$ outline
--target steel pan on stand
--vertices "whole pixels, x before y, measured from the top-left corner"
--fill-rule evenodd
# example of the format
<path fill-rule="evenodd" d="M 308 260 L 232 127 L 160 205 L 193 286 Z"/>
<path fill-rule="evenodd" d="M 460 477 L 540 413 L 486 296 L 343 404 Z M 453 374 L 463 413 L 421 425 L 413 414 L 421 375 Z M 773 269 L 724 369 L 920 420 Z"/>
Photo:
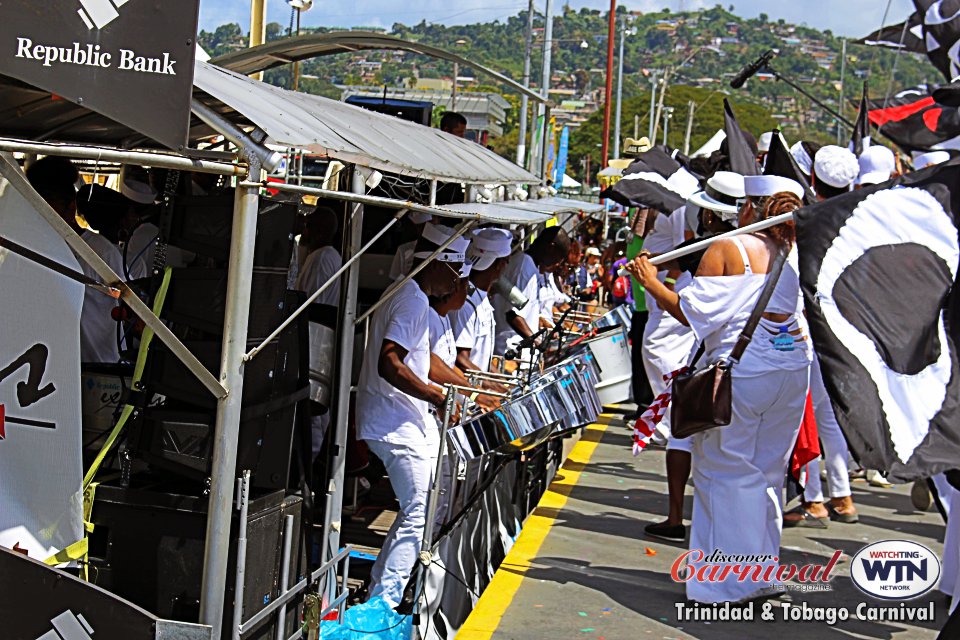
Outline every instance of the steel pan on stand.
<path fill-rule="evenodd" d="M 625 327 L 629 334 L 632 324 L 632 312 L 629 306 L 625 304 L 613 308 L 602 316 L 591 323 L 591 328 L 600 329 L 621 325 Z"/>
<path fill-rule="evenodd" d="M 629 400 L 631 396 L 632 364 L 626 326 L 620 325 L 601 330 L 598 336 L 579 342 L 577 354 L 586 350 L 591 354 L 599 371 L 599 380 L 595 387 L 602 405 L 616 404 Z"/>

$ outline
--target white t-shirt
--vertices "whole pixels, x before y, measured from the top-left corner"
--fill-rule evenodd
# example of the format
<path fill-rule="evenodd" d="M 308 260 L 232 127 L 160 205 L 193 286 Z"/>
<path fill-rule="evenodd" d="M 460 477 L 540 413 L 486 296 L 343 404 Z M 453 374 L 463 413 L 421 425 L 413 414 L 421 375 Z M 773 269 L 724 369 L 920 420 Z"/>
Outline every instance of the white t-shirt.
<path fill-rule="evenodd" d="M 357 435 L 359 439 L 382 441 L 397 444 L 417 445 L 424 444 L 436 428 L 436 422 L 429 412 L 429 403 L 404 394 L 379 375 L 378 366 L 382 344 L 386 340 L 394 341 L 409 352 L 403 362 L 414 374 L 427 383 L 430 365 L 429 314 L 430 309 L 428 299 L 415 280 L 409 280 L 384 304 L 373 314 L 368 345 L 365 351 L 358 385 L 357 410 Z"/>
<path fill-rule="evenodd" d="M 685 241 L 686 219 L 684 206 L 667 215 L 659 214 L 655 221 L 653 229 L 644 241 L 644 249 L 654 254 L 662 254 L 673 250 Z M 650 317 L 659 318 L 662 312 L 655 300 L 649 293 L 645 292 L 647 308 Z M 677 279 L 673 290 L 678 293 L 692 281 L 692 274 L 684 271 Z M 667 276 L 667 271 L 659 271 L 658 278 L 662 283 Z"/>
<path fill-rule="evenodd" d="M 555 307 L 569 302 L 569 298 L 561 291 L 556 282 L 556 279 L 553 273 L 546 273 L 541 275 L 542 282 L 540 295 L 541 297 L 541 316 L 547 320 L 552 324 L 554 319 L 553 311 Z"/>
<path fill-rule="evenodd" d="M 513 310 L 524 319 L 531 330 L 537 332 L 542 305 L 540 297 L 541 282 L 539 269 L 531 257 L 525 253 L 521 252 L 513 255 L 508 263 L 502 278 L 519 288 L 529 301 L 527 305 L 521 310 Z M 506 317 L 507 312 L 514 309 L 509 300 L 496 292 L 491 298 L 495 313 L 496 330 L 495 353 L 503 353 L 506 349 L 506 343 L 509 338 L 517 334 L 514 328 L 508 324 Z"/>
<path fill-rule="evenodd" d="M 118 324 L 111 316 L 112 310 L 118 306 L 118 301 L 91 287 L 86 287 L 81 315 L 80 336 L 80 350 L 81 362 L 102 363 L 116 363 L 120 360 L 117 337 Z M 90 230 L 85 230 L 80 234 L 84 241 L 119 275 L 123 277 L 122 256 L 118 248 L 106 238 Z M 79 260 L 83 273 L 99 282 L 104 282 L 85 261 Z"/>
<path fill-rule="evenodd" d="M 330 245 L 312 251 L 308 256 L 299 272 L 294 288 L 307 294 L 311 295 L 327 282 L 342 265 L 342 258 L 336 249 Z M 314 303 L 339 306 L 340 296 L 340 284 L 339 280 L 328 288 L 316 299 Z"/>
<path fill-rule="evenodd" d="M 408 274 L 413 264 L 416 242 L 415 240 L 400 245 L 397 250 L 390 268 L 389 275 L 391 281 L 395 281 L 400 277 Z"/>
<path fill-rule="evenodd" d="M 446 364 L 452 368 L 455 366 L 456 358 L 456 350 L 454 334 L 449 317 L 440 316 L 437 311 L 431 308 L 429 312 L 429 322 L 430 344 L 431 352 L 436 355 Z"/>
<path fill-rule="evenodd" d="M 476 288 L 468 298 L 463 307 L 450 313 L 450 317 L 455 337 L 455 342 L 457 349 L 470 349 L 470 361 L 484 371 L 488 371 L 494 354 L 495 328 L 494 309 L 487 292 Z"/>

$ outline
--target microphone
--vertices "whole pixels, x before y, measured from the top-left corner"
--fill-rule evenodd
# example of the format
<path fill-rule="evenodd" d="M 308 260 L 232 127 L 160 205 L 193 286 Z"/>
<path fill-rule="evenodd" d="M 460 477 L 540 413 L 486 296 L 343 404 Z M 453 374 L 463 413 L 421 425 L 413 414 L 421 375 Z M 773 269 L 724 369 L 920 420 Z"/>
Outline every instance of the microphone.
<path fill-rule="evenodd" d="M 747 80 L 758 72 L 762 68 L 768 64 L 771 59 L 777 55 L 777 52 L 771 49 L 762 54 L 758 59 L 744 67 L 734 78 L 730 83 L 730 88 L 738 89 L 742 87 Z"/>
<path fill-rule="evenodd" d="M 523 294 L 521 290 L 504 278 L 499 278 L 494 285 L 495 292 L 508 299 L 513 307 L 518 310 L 522 310 L 530 301 Z"/>

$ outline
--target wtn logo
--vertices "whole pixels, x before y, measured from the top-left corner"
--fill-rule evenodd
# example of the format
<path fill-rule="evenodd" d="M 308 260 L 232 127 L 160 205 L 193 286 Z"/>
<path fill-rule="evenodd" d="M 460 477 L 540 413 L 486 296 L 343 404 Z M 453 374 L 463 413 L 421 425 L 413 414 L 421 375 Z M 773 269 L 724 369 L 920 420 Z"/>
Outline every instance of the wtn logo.
<path fill-rule="evenodd" d="M 869 561 L 865 559 L 861 561 L 868 580 L 873 581 L 880 580 L 889 582 L 891 571 L 895 572 L 894 583 L 901 583 L 912 579 L 927 580 L 928 575 L 927 563 L 925 559 L 918 563 L 906 560 L 898 560 L 894 561 L 884 560 Z"/>
<path fill-rule="evenodd" d="M 79 0 L 82 8 L 77 11 L 81 18 L 89 29 L 102 29 L 119 17 L 118 9 L 129 2 L 131 0 Z"/>
<path fill-rule="evenodd" d="M 922 545 L 906 540 L 891 540 L 870 544 L 858 551 L 851 563 L 850 576 L 855 585 L 864 592 L 872 596 L 883 599 L 905 599 L 914 598 L 930 590 L 936 585 L 941 571 L 940 560 L 931 550 Z"/>

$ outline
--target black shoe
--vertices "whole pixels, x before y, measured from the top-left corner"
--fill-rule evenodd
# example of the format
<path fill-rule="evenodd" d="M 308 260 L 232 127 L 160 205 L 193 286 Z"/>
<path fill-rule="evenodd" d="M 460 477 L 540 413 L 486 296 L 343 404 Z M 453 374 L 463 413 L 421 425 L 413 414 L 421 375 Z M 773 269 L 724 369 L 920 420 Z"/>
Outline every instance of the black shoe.
<path fill-rule="evenodd" d="M 651 537 L 668 541 L 681 543 L 685 541 L 686 537 L 686 528 L 683 524 L 677 525 L 670 525 L 664 522 L 647 525 L 644 530 L 646 534 Z"/>

